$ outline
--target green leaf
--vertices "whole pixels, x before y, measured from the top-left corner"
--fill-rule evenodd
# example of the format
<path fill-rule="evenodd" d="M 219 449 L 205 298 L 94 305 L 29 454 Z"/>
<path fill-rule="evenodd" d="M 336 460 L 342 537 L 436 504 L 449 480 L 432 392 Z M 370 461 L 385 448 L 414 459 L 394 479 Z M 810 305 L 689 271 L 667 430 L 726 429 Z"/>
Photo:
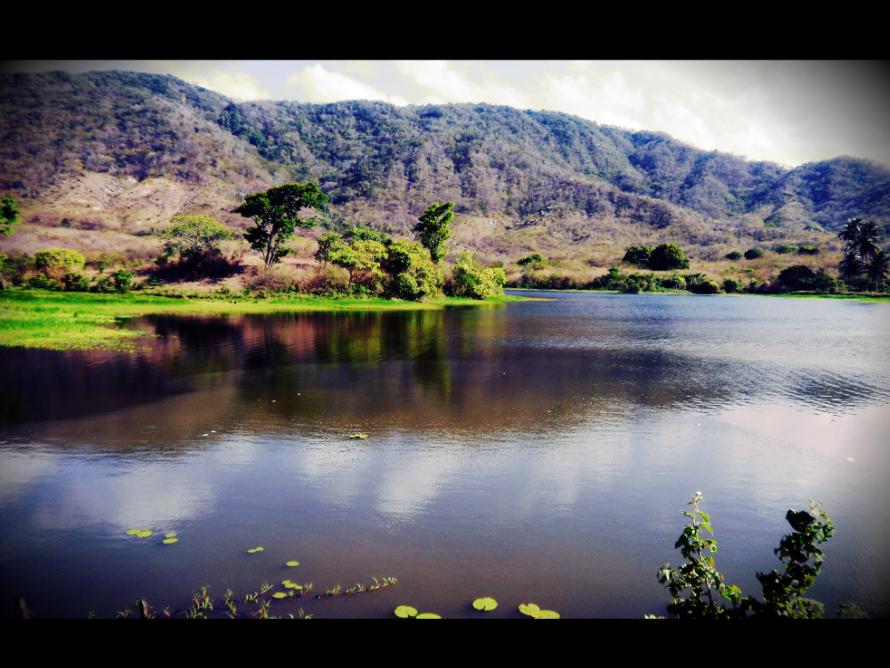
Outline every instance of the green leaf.
<path fill-rule="evenodd" d="M 472 603 L 473 608 L 479 611 L 491 611 L 497 608 L 498 604 L 494 598 L 488 597 L 482 597 L 474 600 Z"/>
<path fill-rule="evenodd" d="M 150 530 L 146 529 L 139 532 L 139 533 L 135 534 L 137 537 L 145 539 L 151 537 L 154 533 Z"/>
<path fill-rule="evenodd" d="M 169 532 L 164 535 L 164 537 L 168 539 L 171 538 L 175 538 L 177 537 L 177 533 L 175 532 Z"/>
<path fill-rule="evenodd" d="M 170 544 L 174 544 L 178 542 L 178 538 L 172 537 L 174 538 L 166 538 L 162 541 L 163 543 L 168 545 Z"/>
<path fill-rule="evenodd" d="M 397 617 L 402 618 L 416 617 L 418 613 L 417 609 L 410 606 L 404 605 L 399 605 L 394 611 L 394 613 Z"/>
<path fill-rule="evenodd" d="M 300 565 L 300 561 L 291 560 L 293 561 L 287 561 L 285 565 L 289 567 L 296 567 Z"/>
<path fill-rule="evenodd" d="M 435 613 L 422 613 L 416 615 L 415 619 L 442 619 L 442 617 Z"/>
<path fill-rule="evenodd" d="M 264 551 L 264 547 L 260 546 L 257 546 L 257 547 L 250 549 L 247 550 L 248 553 L 251 554 L 259 553 Z"/>
<path fill-rule="evenodd" d="M 283 599 L 288 597 L 288 594 L 287 594 L 283 592 L 276 592 L 273 594 L 273 598 L 278 599 Z"/>
<path fill-rule="evenodd" d="M 126 535 L 133 536 L 137 536 L 141 533 L 142 529 L 129 529 L 131 530 L 126 531 Z"/>
<path fill-rule="evenodd" d="M 541 610 L 535 618 L 538 619 L 559 619 L 560 615 L 558 612 L 550 610 Z"/>
<path fill-rule="evenodd" d="M 540 608 L 537 604 L 531 603 L 526 604 L 524 603 L 518 606 L 519 612 L 529 617 L 536 618 L 540 612 Z"/>

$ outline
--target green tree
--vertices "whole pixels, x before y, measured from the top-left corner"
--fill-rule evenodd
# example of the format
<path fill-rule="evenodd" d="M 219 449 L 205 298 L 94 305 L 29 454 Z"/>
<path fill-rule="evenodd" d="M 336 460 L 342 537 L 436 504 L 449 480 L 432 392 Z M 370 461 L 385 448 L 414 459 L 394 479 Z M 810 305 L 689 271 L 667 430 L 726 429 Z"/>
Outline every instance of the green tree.
<path fill-rule="evenodd" d="M 49 248 L 36 252 L 34 256 L 34 265 L 37 270 L 44 273 L 48 276 L 57 279 L 66 273 L 79 271 L 83 269 L 85 264 L 85 257 L 80 253 L 71 249 L 57 248 Z"/>
<path fill-rule="evenodd" d="M 385 289 L 388 296 L 401 299 L 420 300 L 433 296 L 438 293 L 443 283 L 441 274 L 429 255 L 419 243 L 401 240 L 392 240 L 387 246 L 387 255 L 381 264 L 382 269 L 388 274 Z"/>
<path fill-rule="evenodd" d="M 419 218 L 419 222 L 414 226 L 413 230 L 419 237 L 422 244 L 429 252 L 433 262 L 438 263 L 446 256 L 447 252 L 445 243 L 450 236 L 450 225 L 453 219 L 453 202 L 439 203 L 437 202 L 427 208 L 423 215 Z"/>
<path fill-rule="evenodd" d="M 887 269 L 886 255 L 879 247 L 882 236 L 880 229 L 873 221 L 865 221 L 861 218 L 851 218 L 837 235 L 844 243 L 844 255 L 839 265 L 839 270 L 844 281 L 856 287 L 866 287 L 872 289 L 880 289 L 886 279 Z"/>
<path fill-rule="evenodd" d="M 317 213 L 325 210 L 329 200 L 316 183 L 290 183 L 272 188 L 264 192 L 248 195 L 243 203 L 234 212 L 254 220 L 254 225 L 248 229 L 244 236 L 249 243 L 252 249 L 261 253 L 267 269 L 287 255 L 292 250 L 283 245 L 294 236 L 297 227 L 307 229 L 314 226 L 315 221 L 303 217 L 303 211 L 308 208 L 312 209 Z"/>
<path fill-rule="evenodd" d="M 879 291 L 884 289 L 886 285 L 888 273 L 890 269 L 890 256 L 882 250 L 878 250 L 874 255 L 866 266 L 866 270 L 868 286 L 871 290 Z"/>
<path fill-rule="evenodd" d="M 313 257 L 318 261 L 322 262 L 325 267 L 331 260 L 331 253 L 342 239 L 341 235 L 334 232 L 324 232 L 317 241 L 318 249 Z"/>
<path fill-rule="evenodd" d="M 14 226 L 20 222 L 19 212 L 15 200 L 11 197 L 7 196 L 0 199 L 0 234 L 4 235 L 8 235 L 12 234 L 14 230 Z"/>
<path fill-rule="evenodd" d="M 546 265 L 546 260 L 540 253 L 534 253 L 518 260 L 517 263 L 519 266 L 537 270 L 543 269 Z"/>
<path fill-rule="evenodd" d="M 627 248 L 625 254 L 622 259 L 622 262 L 630 263 L 640 267 L 648 267 L 653 250 L 652 247 L 644 245 L 634 245 Z"/>
<path fill-rule="evenodd" d="M 234 232 L 211 216 L 200 214 L 175 216 L 170 220 L 172 224 L 161 232 L 162 238 L 167 239 L 164 250 L 166 256 L 178 255 L 180 261 L 197 269 L 205 262 L 219 253 L 218 242 L 234 238 Z"/>
<path fill-rule="evenodd" d="M 380 282 L 386 277 L 379 263 L 387 256 L 387 248 L 383 243 L 372 239 L 359 239 L 351 243 L 344 239 L 340 239 L 333 243 L 328 254 L 328 261 L 345 269 L 349 272 L 349 287 L 351 288 L 357 277 L 362 277 L 364 285 L 374 291 L 378 291 Z"/>
<path fill-rule="evenodd" d="M 666 243 L 658 246 L 653 249 L 649 260 L 649 268 L 656 270 L 685 269 L 689 267 L 689 263 L 684 251 L 679 245 L 672 243 Z"/>
<path fill-rule="evenodd" d="M 502 268 L 487 268 L 475 262 L 471 252 L 465 252 L 460 254 L 452 270 L 451 293 L 457 296 L 465 296 L 480 300 L 493 296 L 503 294 L 503 288 L 506 278 Z"/>

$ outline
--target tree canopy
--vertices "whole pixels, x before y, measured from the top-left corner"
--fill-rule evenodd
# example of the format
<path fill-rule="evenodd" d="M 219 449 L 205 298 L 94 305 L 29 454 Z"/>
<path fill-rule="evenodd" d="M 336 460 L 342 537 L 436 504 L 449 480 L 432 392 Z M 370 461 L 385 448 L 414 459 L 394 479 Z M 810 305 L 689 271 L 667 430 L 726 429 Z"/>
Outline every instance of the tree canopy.
<path fill-rule="evenodd" d="M 203 260 L 218 251 L 217 242 L 233 238 L 234 232 L 211 216 L 200 214 L 193 215 L 179 215 L 171 218 L 171 225 L 162 231 L 161 236 L 166 239 L 165 250 L 166 255 L 178 255 L 181 261 L 189 264 L 200 265 Z"/>
<path fill-rule="evenodd" d="M 262 254 L 267 269 L 292 251 L 285 244 L 293 237 L 297 228 L 312 228 L 316 222 L 310 218 L 303 218 L 304 209 L 311 209 L 315 212 L 324 211 L 328 203 L 328 198 L 315 183 L 290 183 L 262 192 L 246 196 L 243 204 L 236 208 L 234 212 L 254 220 L 254 225 L 249 228 L 244 236 L 249 243 L 252 249 Z"/>
<path fill-rule="evenodd" d="M 436 202 L 427 209 L 412 230 L 418 235 L 423 246 L 428 249 L 432 261 L 437 263 L 445 257 L 447 251 L 445 243 L 450 236 L 450 224 L 453 219 L 453 202 L 440 203 Z"/>
<path fill-rule="evenodd" d="M 0 200 L 0 234 L 4 235 L 8 235 L 12 234 L 14 230 L 14 226 L 20 222 L 19 213 L 15 200 L 11 197 L 6 196 Z"/>

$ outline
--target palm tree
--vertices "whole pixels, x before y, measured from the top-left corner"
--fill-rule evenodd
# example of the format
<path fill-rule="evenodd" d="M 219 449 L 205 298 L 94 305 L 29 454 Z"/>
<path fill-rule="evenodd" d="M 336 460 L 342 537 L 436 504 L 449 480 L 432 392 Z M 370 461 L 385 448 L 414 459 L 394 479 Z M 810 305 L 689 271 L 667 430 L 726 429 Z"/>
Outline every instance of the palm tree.
<path fill-rule="evenodd" d="M 890 256 L 882 250 L 877 250 L 866 267 L 866 271 L 868 278 L 868 284 L 870 289 L 877 291 L 882 289 L 887 278 L 888 270 L 890 270 Z"/>
<path fill-rule="evenodd" d="M 862 218 L 851 218 L 846 223 L 842 231 L 838 233 L 837 237 L 845 242 L 845 249 L 847 253 L 858 250 L 860 236 L 863 222 Z"/>
<path fill-rule="evenodd" d="M 872 221 L 868 221 L 861 224 L 859 232 L 858 247 L 860 256 L 863 262 L 867 263 L 880 252 L 878 244 L 882 235 L 876 223 Z"/>

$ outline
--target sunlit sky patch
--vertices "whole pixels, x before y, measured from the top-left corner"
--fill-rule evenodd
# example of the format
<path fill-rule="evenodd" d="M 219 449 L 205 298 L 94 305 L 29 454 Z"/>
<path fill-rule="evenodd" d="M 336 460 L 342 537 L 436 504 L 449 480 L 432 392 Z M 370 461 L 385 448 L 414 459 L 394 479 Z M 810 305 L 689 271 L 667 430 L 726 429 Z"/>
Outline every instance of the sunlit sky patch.
<path fill-rule="evenodd" d="M 395 105 L 484 102 L 526 109 L 562 111 L 603 124 L 664 132 L 702 149 L 724 151 L 753 160 L 767 160 L 790 166 L 846 155 L 872 159 L 890 165 L 890 136 L 887 113 L 890 91 L 887 63 L 848 61 L 283 61 L 34 61 L 5 64 L 4 71 L 41 71 L 59 69 L 75 72 L 116 69 L 170 74 L 241 101 L 258 100 L 291 100 L 318 103 L 355 99 L 384 101 Z"/>

